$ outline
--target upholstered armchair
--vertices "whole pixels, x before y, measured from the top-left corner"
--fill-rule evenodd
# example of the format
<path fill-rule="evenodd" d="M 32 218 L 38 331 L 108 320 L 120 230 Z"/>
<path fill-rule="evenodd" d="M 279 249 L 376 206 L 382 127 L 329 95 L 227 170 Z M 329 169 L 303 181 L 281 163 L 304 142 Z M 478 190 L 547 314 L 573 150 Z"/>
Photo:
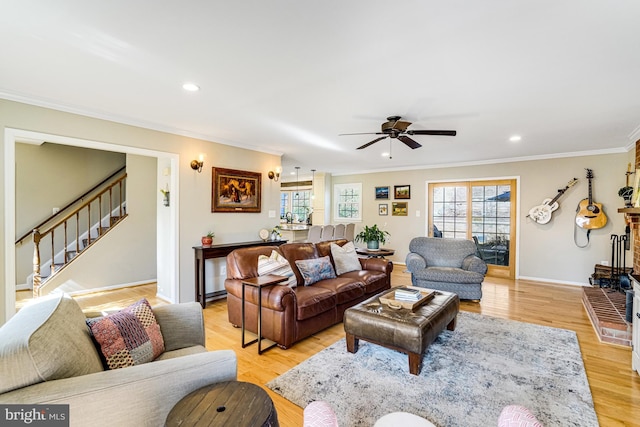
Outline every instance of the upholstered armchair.
<path fill-rule="evenodd" d="M 409 247 L 409 252 L 406 257 L 407 270 L 411 273 L 412 285 L 421 287 L 456 293 L 460 299 L 480 300 L 482 296 L 482 285 L 487 269 L 486 263 L 476 255 L 476 246 L 472 240 L 441 238 L 417 237 L 411 240 Z"/>

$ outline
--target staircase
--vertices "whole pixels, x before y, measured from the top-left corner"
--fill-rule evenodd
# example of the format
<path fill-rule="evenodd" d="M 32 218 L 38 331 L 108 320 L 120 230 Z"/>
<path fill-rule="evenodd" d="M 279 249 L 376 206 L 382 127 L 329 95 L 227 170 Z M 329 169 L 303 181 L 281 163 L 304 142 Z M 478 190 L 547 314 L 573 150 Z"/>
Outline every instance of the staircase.
<path fill-rule="evenodd" d="M 58 212 L 35 227 L 32 232 L 18 239 L 17 245 L 32 235 L 33 241 L 33 272 L 28 279 L 27 283 L 32 283 L 34 298 L 40 296 L 40 289 L 45 283 L 73 262 L 85 251 L 97 242 L 119 223 L 127 217 L 126 206 L 126 171 L 123 167 Z"/>

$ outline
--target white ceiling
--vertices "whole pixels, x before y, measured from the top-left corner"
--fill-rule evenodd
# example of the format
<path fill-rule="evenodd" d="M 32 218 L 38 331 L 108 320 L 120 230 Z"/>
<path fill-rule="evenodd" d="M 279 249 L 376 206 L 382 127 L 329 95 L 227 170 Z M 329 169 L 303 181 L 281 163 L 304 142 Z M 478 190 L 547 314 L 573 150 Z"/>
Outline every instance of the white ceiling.
<path fill-rule="evenodd" d="M 576 153 L 624 151 L 640 136 L 640 2 L 636 0 L 414 0 L 338 0 L 153 1 L 20 0 L 3 2 L 0 14 L 0 97 L 283 155 L 285 173 L 300 165 L 301 175 L 311 169 L 339 174 L 525 158 L 542 158 Z M 357 152 L 355 148 L 373 139 L 375 135 L 337 136 L 341 133 L 376 132 L 389 115 L 400 115 L 414 124 L 408 129 L 455 129 L 457 137 L 413 136 L 423 147 L 413 151 L 397 140 L 392 141 L 392 160 L 380 154 L 390 149 L 389 138 Z M 200 85 L 201 92 L 187 93 L 180 86 L 188 80 Z M 523 137 L 517 144 L 508 140 L 514 133 Z"/>

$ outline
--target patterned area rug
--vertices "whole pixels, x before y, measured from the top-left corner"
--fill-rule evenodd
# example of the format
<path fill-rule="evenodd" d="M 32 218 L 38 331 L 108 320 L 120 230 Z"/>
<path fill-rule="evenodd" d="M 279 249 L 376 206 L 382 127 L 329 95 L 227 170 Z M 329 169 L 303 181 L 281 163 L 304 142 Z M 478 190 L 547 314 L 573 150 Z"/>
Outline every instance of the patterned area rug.
<path fill-rule="evenodd" d="M 357 354 L 347 353 L 344 338 L 266 384 L 275 392 L 303 408 L 310 402 L 317 400 L 327 401 L 334 409 L 342 427 L 357 426 L 372 426 L 376 420 L 387 413 L 401 411 L 422 416 L 438 426 L 496 426 L 499 413 L 506 405 L 519 404 L 529 408 L 544 426 L 598 426 L 597 420 L 576 334 L 572 331 L 495 318 L 460 311 L 456 331 L 444 331 L 428 350 L 419 377 L 408 373 L 408 355 L 360 340 Z"/>

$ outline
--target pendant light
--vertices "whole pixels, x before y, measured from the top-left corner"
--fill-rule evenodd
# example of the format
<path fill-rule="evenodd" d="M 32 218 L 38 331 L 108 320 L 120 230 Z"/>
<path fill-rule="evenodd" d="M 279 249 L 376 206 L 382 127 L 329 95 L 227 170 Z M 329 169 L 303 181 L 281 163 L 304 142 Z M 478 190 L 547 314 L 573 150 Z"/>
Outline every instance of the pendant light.
<path fill-rule="evenodd" d="M 300 197 L 299 196 L 299 171 L 300 167 L 298 166 L 295 167 L 296 171 L 296 192 L 294 196 L 296 198 Z"/>
<path fill-rule="evenodd" d="M 315 173 L 316 169 L 311 169 L 312 175 L 312 188 L 311 199 L 314 199 L 315 197 L 315 190 L 314 192 L 315 186 Z"/>

